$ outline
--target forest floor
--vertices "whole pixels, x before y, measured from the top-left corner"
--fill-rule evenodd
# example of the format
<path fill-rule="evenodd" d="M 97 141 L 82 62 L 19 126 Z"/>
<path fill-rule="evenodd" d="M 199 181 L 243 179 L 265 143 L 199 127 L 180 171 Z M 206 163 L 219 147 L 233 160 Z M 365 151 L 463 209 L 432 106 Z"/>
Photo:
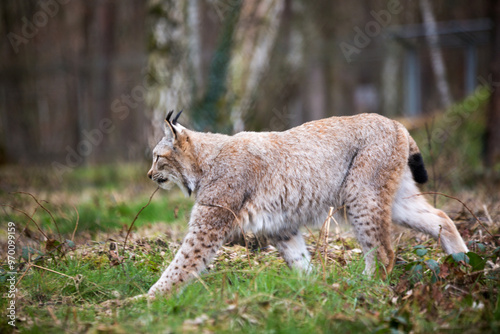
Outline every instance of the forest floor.
<path fill-rule="evenodd" d="M 172 259 L 185 233 L 192 201 L 176 191 L 160 191 L 147 203 L 156 187 L 145 176 L 148 167 L 144 165 L 80 168 L 64 176 L 64 186 L 49 172 L 36 168 L 20 170 L 14 167 L 0 169 L 1 188 L 0 233 L 1 260 L 0 267 L 0 332 L 37 333 L 41 332 L 102 333 L 182 333 L 186 332 L 207 333 L 232 332 L 267 333 L 449 333 L 491 333 L 500 331 L 500 305 L 498 294 L 500 283 L 500 206 L 495 195 L 479 189 L 448 193 L 464 202 L 437 195 L 437 206 L 445 210 L 456 223 L 471 251 L 453 256 L 444 255 L 437 241 L 420 234 L 397 228 L 393 232 L 393 243 L 397 259 L 393 272 L 385 280 L 379 277 L 369 278 L 363 275 L 363 256 L 348 227 L 338 226 L 332 219 L 328 234 L 319 230 L 303 230 L 316 268 L 307 276 L 290 270 L 272 246 L 247 249 L 239 245 L 224 245 L 206 272 L 190 284 L 164 298 L 153 301 L 127 299 L 146 292 Z M 134 225 L 126 243 L 127 232 L 135 219 Z M 15 251 L 9 252 L 9 243 L 15 246 Z"/>

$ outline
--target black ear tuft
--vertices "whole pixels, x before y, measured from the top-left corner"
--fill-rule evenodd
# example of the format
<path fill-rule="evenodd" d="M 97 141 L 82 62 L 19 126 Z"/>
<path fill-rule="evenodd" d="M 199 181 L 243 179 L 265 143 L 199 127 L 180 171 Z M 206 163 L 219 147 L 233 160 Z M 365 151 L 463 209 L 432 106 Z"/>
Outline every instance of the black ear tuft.
<path fill-rule="evenodd" d="M 168 135 L 172 134 L 175 139 L 177 137 L 177 133 L 170 120 L 171 117 L 174 111 L 172 110 L 170 111 L 169 111 L 166 117 L 165 122 L 166 126 L 165 127 L 167 136 Z M 166 130 L 168 129 L 169 131 Z"/>
<path fill-rule="evenodd" d="M 174 111 L 175 110 L 170 110 L 172 111 L 169 111 L 167 115 L 165 120 L 166 122 L 170 122 L 170 119 Z"/>
<path fill-rule="evenodd" d="M 175 117 L 172 122 L 173 125 L 175 125 L 180 116 L 183 111 L 183 109 L 181 109 L 181 110 Z"/>

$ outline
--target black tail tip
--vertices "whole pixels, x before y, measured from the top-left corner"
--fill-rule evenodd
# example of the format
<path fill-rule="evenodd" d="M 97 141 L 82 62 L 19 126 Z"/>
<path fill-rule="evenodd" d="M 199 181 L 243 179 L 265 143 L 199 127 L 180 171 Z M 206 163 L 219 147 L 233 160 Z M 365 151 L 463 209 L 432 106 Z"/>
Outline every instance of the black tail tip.
<path fill-rule="evenodd" d="M 414 179 L 417 183 L 422 184 L 426 183 L 428 180 L 428 175 L 426 170 L 424 164 L 422 157 L 420 153 L 416 153 L 412 155 L 411 155 L 408 160 L 408 164 L 412 173 Z"/>

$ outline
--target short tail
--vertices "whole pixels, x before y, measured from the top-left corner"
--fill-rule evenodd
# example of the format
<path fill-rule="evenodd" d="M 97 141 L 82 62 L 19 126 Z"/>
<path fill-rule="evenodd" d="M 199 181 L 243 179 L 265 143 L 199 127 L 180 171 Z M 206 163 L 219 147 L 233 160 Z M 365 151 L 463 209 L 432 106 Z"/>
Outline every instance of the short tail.
<path fill-rule="evenodd" d="M 409 135 L 408 137 L 409 141 L 409 153 L 408 164 L 412 173 L 414 179 L 417 183 L 422 184 L 426 183 L 428 180 L 428 175 L 424 165 L 423 159 L 418 147 L 416 143 L 413 138 Z"/>

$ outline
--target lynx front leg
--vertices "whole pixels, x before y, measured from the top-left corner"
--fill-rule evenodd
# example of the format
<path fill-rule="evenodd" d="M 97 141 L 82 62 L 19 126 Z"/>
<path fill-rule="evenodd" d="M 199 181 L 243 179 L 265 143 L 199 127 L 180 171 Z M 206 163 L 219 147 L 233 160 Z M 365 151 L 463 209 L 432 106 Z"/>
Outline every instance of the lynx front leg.
<path fill-rule="evenodd" d="M 307 249 L 303 238 L 299 231 L 294 231 L 290 233 L 286 233 L 286 232 L 279 236 L 273 236 L 272 239 L 281 255 L 289 267 L 293 269 L 297 269 L 306 273 L 308 273 L 311 269 L 311 260 L 310 255 Z"/>
<path fill-rule="evenodd" d="M 174 259 L 163 273 L 159 280 L 151 287 L 148 293 L 151 298 L 168 293 L 173 287 L 191 280 L 194 276 L 204 270 L 208 264 L 212 261 L 217 251 L 221 246 L 229 232 L 231 231 L 234 218 L 233 215 L 226 210 L 219 208 L 194 206 L 190 223 L 190 229 L 183 242 Z"/>

